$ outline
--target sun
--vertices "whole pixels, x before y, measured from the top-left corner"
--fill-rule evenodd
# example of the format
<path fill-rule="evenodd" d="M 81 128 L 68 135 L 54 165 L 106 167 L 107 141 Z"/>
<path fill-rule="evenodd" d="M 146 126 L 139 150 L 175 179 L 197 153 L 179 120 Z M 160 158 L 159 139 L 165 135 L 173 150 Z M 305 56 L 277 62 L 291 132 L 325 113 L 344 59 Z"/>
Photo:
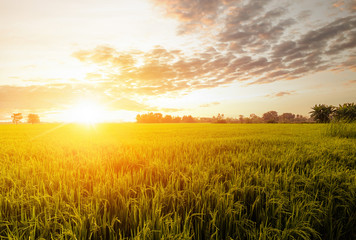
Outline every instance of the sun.
<path fill-rule="evenodd" d="M 106 112 L 104 107 L 98 103 L 92 100 L 88 99 L 84 99 L 79 101 L 72 107 L 65 112 L 64 121 L 68 122 L 72 122 L 86 124 L 93 124 L 105 121 Z"/>

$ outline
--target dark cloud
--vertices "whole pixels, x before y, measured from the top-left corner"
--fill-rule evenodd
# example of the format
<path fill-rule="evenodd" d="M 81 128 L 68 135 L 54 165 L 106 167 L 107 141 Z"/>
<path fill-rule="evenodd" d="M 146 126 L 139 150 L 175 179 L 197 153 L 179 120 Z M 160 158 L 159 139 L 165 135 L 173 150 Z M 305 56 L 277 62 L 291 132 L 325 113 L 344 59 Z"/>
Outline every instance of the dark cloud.
<path fill-rule="evenodd" d="M 245 4 L 241 1 L 230 2 L 230 3 L 234 3 L 229 6 L 230 7 L 229 16 L 227 20 L 227 25 L 233 26 L 240 25 L 244 23 L 248 22 L 258 16 L 265 10 L 265 6 L 272 0 L 252 0 L 254 1 L 249 1 Z M 266 16 L 266 17 L 270 17 L 277 16 L 281 14 L 280 11 L 270 11 Z"/>
<path fill-rule="evenodd" d="M 239 51 L 241 53 L 247 50 L 253 49 L 255 51 L 264 51 L 269 48 L 268 41 L 275 41 L 284 34 L 286 28 L 294 24 L 295 20 L 288 18 L 283 18 L 288 11 L 284 7 L 267 8 L 272 1 L 268 0 L 233 1 L 215 0 L 153 0 L 158 5 L 164 8 L 167 16 L 178 19 L 181 22 L 180 33 L 191 33 L 194 29 L 198 31 L 205 30 L 211 32 L 211 29 L 219 29 L 217 35 L 220 42 L 230 42 L 232 48 Z"/>
<path fill-rule="evenodd" d="M 246 5 L 239 7 L 235 7 L 234 10 L 230 11 L 226 20 L 223 30 L 217 36 L 220 41 L 225 42 L 229 42 L 231 45 L 231 50 L 240 53 L 260 53 L 268 51 L 272 45 L 280 39 L 288 28 L 297 22 L 291 18 L 285 18 L 288 12 L 286 8 L 278 7 L 267 11 L 265 7 L 270 1 L 249 1 Z"/>
<path fill-rule="evenodd" d="M 356 16 L 352 15 L 332 20 L 316 29 L 295 31 L 294 27 L 302 20 L 302 25 L 314 13 L 306 9 L 294 18 L 290 17 L 288 6 L 276 5 L 269 0 L 211 1 L 199 1 L 159 0 L 155 2 L 166 9 L 167 15 L 181 21 L 182 29 L 190 29 L 185 33 L 190 33 L 193 26 L 201 26 L 196 30 L 201 33 L 202 27 L 209 26 L 208 31 L 213 34 L 221 53 L 216 50 L 211 52 L 207 50 L 200 53 L 200 58 L 203 62 L 196 61 L 195 66 L 200 65 L 194 69 L 194 63 L 190 71 L 186 72 L 190 63 L 186 60 L 182 60 L 176 67 L 181 66 L 178 70 L 177 80 L 184 78 L 186 89 L 210 87 L 237 81 L 249 81 L 249 84 L 262 83 L 268 83 L 280 80 L 287 80 L 299 78 L 308 74 L 331 69 L 341 71 L 347 69 L 356 71 L 355 63 L 356 47 Z M 356 2 L 343 0 L 333 5 L 337 7 L 343 6 L 353 9 Z M 213 21 L 209 22 L 202 20 L 203 12 Z M 200 84 L 196 81 L 192 81 L 192 77 L 200 79 Z M 215 59 L 215 61 L 207 61 L 207 59 Z M 215 69 L 211 66 L 215 65 Z"/>
<path fill-rule="evenodd" d="M 298 19 L 302 21 L 303 21 L 309 18 L 312 14 L 313 13 L 309 10 L 304 10 L 298 14 Z"/>
<path fill-rule="evenodd" d="M 216 21 L 222 11 L 221 6 L 233 1 L 209 0 L 153 0 L 158 6 L 163 7 L 166 16 L 178 19 L 180 21 L 185 23 L 181 25 L 180 32 L 185 33 L 193 31 L 195 29 L 213 25 Z"/>

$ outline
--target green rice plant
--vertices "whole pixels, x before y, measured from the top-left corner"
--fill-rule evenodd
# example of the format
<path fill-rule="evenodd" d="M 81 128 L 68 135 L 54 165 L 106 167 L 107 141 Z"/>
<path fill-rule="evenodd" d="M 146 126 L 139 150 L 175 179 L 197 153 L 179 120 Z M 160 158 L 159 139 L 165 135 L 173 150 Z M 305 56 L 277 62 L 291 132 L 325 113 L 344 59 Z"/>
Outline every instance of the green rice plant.
<path fill-rule="evenodd" d="M 0 239 L 307 239 L 355 239 L 356 211 L 356 140 L 352 138 L 342 138 L 325 135 L 325 126 L 321 124 L 236 125 L 194 124 L 101 124 L 94 126 L 44 124 L 40 125 L 0 125 Z"/>
<path fill-rule="evenodd" d="M 339 122 L 335 122 L 327 125 L 326 131 L 326 135 L 334 137 L 349 138 L 356 138 L 356 122 L 348 123 Z"/>

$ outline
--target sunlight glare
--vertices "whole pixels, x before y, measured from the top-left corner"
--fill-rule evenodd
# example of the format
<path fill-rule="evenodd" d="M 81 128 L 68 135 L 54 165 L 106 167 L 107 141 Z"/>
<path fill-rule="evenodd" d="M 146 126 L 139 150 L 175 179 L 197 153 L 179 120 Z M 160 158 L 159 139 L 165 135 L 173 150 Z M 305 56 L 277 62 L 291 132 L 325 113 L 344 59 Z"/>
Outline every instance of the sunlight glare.
<path fill-rule="evenodd" d="M 86 124 L 93 124 L 105 121 L 106 112 L 104 107 L 94 101 L 85 99 L 87 100 L 82 100 L 80 101 L 67 111 L 66 110 L 65 116 L 64 118 L 66 122 L 72 122 Z"/>

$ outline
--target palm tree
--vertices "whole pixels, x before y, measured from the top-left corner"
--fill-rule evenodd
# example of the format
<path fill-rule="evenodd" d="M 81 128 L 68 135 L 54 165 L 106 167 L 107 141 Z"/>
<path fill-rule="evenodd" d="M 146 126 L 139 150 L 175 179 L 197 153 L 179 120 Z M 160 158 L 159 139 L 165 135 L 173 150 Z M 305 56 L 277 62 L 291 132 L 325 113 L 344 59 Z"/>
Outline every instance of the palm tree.
<path fill-rule="evenodd" d="M 326 123 L 330 122 L 330 117 L 331 115 L 334 111 L 334 106 L 330 105 L 320 104 L 315 106 L 311 108 L 314 110 L 310 112 L 311 116 L 316 122 L 321 123 Z"/>
<path fill-rule="evenodd" d="M 335 109 L 335 114 L 334 112 L 335 117 L 338 121 L 351 122 L 356 121 L 356 104 L 352 103 L 345 103 L 342 105 L 338 105 L 340 106 Z"/>

